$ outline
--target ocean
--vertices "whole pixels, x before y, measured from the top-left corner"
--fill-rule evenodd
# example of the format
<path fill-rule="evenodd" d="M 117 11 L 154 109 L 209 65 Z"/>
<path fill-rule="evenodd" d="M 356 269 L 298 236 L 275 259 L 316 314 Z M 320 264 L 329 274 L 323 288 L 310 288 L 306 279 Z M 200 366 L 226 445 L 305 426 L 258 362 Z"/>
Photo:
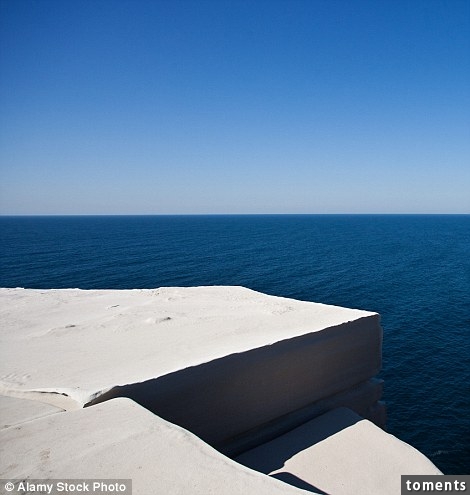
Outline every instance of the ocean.
<path fill-rule="evenodd" d="M 59 217 L 0 217 L 0 287 L 105 289 L 152 288 L 166 286 L 240 285 L 269 294 L 379 312 L 384 332 L 382 377 L 385 381 L 385 400 L 388 407 L 388 431 L 422 451 L 446 474 L 470 474 L 470 215 L 216 215 L 212 216 L 81 216 Z"/>

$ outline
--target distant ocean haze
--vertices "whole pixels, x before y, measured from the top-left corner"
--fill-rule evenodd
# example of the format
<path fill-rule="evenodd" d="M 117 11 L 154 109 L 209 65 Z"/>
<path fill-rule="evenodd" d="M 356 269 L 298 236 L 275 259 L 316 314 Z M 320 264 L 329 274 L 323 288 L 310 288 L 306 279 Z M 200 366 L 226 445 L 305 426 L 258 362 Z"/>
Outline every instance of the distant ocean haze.
<path fill-rule="evenodd" d="M 388 431 L 422 451 L 446 474 L 470 474 L 470 466 L 470 308 L 470 215 L 287 215 L 215 216 L 126 216 L 0 217 L 1 254 L 0 263 L 0 287 L 105 289 L 154 288 L 163 286 L 239 285 L 270 294 L 380 312 L 384 331 L 384 361 L 381 376 L 385 381 L 385 397 L 388 407 Z"/>

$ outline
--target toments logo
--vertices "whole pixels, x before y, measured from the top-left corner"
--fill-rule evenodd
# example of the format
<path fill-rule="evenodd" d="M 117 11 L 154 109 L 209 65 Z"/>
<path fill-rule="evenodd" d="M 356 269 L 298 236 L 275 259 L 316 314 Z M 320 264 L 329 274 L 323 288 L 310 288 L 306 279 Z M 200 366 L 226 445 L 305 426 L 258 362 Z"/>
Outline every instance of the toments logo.
<path fill-rule="evenodd" d="M 470 475 L 454 476 L 450 475 L 420 476 L 409 476 L 405 475 L 401 477 L 401 494 L 420 493 L 425 493 L 429 494 L 436 493 L 440 493 L 444 492 L 448 495 L 470 493 Z"/>

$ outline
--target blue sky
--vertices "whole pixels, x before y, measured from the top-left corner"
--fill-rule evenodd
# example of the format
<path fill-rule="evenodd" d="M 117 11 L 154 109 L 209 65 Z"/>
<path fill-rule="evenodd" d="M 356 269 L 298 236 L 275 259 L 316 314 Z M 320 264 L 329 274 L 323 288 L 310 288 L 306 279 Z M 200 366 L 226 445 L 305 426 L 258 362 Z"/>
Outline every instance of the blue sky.
<path fill-rule="evenodd" d="M 457 0 L 324 0 L 102 1 L 0 0 L 0 214 L 349 213 L 470 213 L 470 2 Z"/>

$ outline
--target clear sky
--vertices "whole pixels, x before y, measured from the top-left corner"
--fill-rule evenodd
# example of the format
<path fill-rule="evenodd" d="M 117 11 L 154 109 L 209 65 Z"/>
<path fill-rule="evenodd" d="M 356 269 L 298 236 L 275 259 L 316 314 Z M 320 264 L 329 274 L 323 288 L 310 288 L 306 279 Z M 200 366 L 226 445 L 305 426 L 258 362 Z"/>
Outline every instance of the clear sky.
<path fill-rule="evenodd" d="M 163 214 L 196 213 L 470 213 L 470 2 L 466 0 L 229 0 L 92 0 L 0 0 L 0 214 Z"/>

